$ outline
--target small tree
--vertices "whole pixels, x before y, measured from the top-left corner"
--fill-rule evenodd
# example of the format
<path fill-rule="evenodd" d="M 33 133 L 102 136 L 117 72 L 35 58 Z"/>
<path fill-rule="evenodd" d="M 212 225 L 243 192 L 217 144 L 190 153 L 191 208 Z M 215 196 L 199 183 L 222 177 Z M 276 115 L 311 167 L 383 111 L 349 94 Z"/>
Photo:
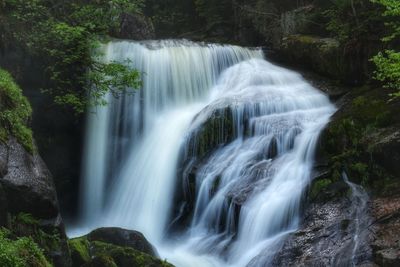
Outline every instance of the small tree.
<path fill-rule="evenodd" d="M 135 70 L 130 68 L 128 64 L 101 61 L 99 56 L 92 54 L 99 49 L 100 41 L 107 41 L 108 34 L 119 27 L 121 12 L 139 12 L 143 4 L 143 0 L 88 0 L 84 1 L 72 0 L 68 1 L 62 0 L 0 0 L 0 43 L 15 43 L 23 47 L 29 54 L 41 59 L 43 70 L 49 81 L 43 91 L 51 95 L 57 104 L 65 104 L 72 107 L 78 113 L 83 112 L 87 105 L 94 105 L 105 104 L 104 97 L 110 90 L 113 95 L 122 93 L 129 89 L 138 87 L 140 83 L 140 74 Z"/>

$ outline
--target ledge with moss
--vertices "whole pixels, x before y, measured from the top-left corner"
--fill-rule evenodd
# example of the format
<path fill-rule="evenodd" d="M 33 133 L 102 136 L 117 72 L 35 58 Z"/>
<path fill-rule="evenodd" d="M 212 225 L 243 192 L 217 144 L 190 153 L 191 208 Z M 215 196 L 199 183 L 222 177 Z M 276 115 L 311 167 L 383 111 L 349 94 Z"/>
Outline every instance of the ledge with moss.
<path fill-rule="evenodd" d="M 27 126 L 31 116 L 32 110 L 27 98 L 23 96 L 22 91 L 14 81 L 10 74 L 0 68 L 0 142 L 6 142 L 10 136 L 14 136 L 20 144 L 21 143 L 28 152 L 32 153 L 34 149 L 31 129 Z"/>
<path fill-rule="evenodd" d="M 72 266 L 77 267 L 83 266 L 88 267 L 94 266 L 99 267 L 112 267 L 116 266 L 121 267 L 130 267 L 134 266 L 143 267 L 149 266 L 154 267 L 174 267 L 164 260 L 164 261 L 157 258 L 155 253 L 143 235 L 137 232 L 118 228 L 102 228 L 92 232 L 85 236 L 69 240 L 69 245 L 71 252 Z"/>

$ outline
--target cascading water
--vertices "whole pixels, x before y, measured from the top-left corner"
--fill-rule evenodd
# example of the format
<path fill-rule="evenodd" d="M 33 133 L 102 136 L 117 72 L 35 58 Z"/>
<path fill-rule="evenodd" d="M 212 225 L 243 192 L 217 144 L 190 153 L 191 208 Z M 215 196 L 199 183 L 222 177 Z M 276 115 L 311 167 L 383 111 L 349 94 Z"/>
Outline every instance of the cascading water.
<path fill-rule="evenodd" d="M 186 41 L 159 41 L 140 43 L 122 41 L 107 44 L 105 53 L 108 60 L 123 61 L 130 58 L 132 67 L 142 71 L 143 88 L 136 93 L 116 99 L 110 99 L 110 104 L 89 117 L 84 173 L 82 231 L 101 226 L 118 226 L 141 231 L 155 244 L 162 256 L 178 266 L 266 266 L 288 233 L 296 229 L 303 192 L 309 183 L 316 142 L 321 129 L 325 126 L 334 110 L 327 97 L 313 88 L 295 73 L 273 65 L 264 60 L 261 51 L 229 46 L 198 44 Z M 183 220 L 187 216 L 186 228 L 168 236 L 169 228 Z M 175 185 L 185 184 L 184 191 Z"/>

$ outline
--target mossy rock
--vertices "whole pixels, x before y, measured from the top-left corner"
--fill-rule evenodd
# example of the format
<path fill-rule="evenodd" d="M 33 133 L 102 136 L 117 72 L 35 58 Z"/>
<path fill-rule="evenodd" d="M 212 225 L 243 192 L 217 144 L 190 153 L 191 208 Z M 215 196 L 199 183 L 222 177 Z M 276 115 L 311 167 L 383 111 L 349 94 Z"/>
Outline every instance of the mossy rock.
<path fill-rule="evenodd" d="M 11 215 L 11 220 L 8 227 L 14 236 L 19 238 L 28 237 L 30 238 L 39 246 L 47 260 L 57 266 L 68 266 L 70 261 L 69 256 L 69 252 L 64 231 L 64 230 L 54 225 L 42 224 L 43 222 L 32 215 L 28 213 L 23 213 L 21 212 L 14 216 Z"/>
<path fill-rule="evenodd" d="M 321 135 L 317 156 L 318 160 L 330 170 L 326 178 L 336 181 L 341 180 L 341 176 L 344 170 L 352 182 L 359 184 L 379 195 L 388 193 L 399 194 L 400 190 L 396 186 L 400 181 L 394 177 L 399 177 L 398 164 L 400 164 L 400 134 L 398 127 L 400 120 L 398 115 L 400 111 L 400 100 L 389 101 L 388 92 L 380 88 L 372 88 L 367 86 L 352 89 L 341 101 L 341 106 L 337 113 L 332 117 L 331 121 Z"/>
<path fill-rule="evenodd" d="M 349 188 L 347 184 L 342 180 L 335 179 L 329 178 L 323 178 L 319 179 L 316 179 L 311 183 L 309 191 L 309 200 L 312 202 L 324 202 L 345 196 L 349 193 Z"/>
<path fill-rule="evenodd" d="M 120 267 L 135 267 L 133 266 L 142 267 L 150 266 L 153 267 L 167 267 L 172 265 L 155 258 L 149 255 L 128 247 L 122 247 L 98 241 L 95 241 L 90 244 L 92 245 L 91 250 L 94 256 L 108 256 L 112 258 L 116 264 Z"/>
<path fill-rule="evenodd" d="M 230 142 L 234 137 L 234 125 L 231 107 L 227 107 L 214 110 L 205 121 L 194 130 L 191 135 L 189 139 L 189 154 L 194 155 L 200 159 L 204 157 L 216 149 L 220 146 Z"/>
<path fill-rule="evenodd" d="M 72 262 L 73 262 L 73 266 L 81 266 L 87 263 L 91 260 L 91 257 L 89 252 L 89 248 L 90 244 L 86 237 L 80 237 L 82 238 L 77 238 L 69 240 L 68 244 L 70 249 Z"/>
<path fill-rule="evenodd" d="M 342 80 L 345 74 L 345 69 L 343 65 L 343 60 L 339 42 L 337 40 L 330 38 L 324 38 L 317 36 L 294 34 L 296 35 L 289 35 L 283 39 L 280 52 L 286 60 L 303 64 L 319 74 L 326 75 L 332 78 Z"/>
<path fill-rule="evenodd" d="M 74 267 L 82 267 L 80 266 L 89 267 L 112 267 L 116 266 L 121 267 L 171 267 L 172 265 L 153 256 L 129 247 L 125 247 L 99 241 L 89 241 L 86 236 L 84 237 L 72 239 L 69 242 L 73 264 Z"/>
<path fill-rule="evenodd" d="M 52 266 L 49 261 L 45 257 L 41 248 L 34 242 L 32 238 L 28 237 L 14 237 L 12 233 L 8 230 L 2 228 L 0 231 L 0 266 L 5 267 L 50 267 Z"/>

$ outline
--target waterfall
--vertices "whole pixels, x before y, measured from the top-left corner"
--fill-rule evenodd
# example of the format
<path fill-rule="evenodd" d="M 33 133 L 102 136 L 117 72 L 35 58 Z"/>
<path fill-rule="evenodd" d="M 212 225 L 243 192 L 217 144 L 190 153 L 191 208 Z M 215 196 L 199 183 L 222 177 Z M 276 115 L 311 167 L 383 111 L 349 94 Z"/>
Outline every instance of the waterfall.
<path fill-rule="evenodd" d="M 303 193 L 309 184 L 315 149 L 319 134 L 335 110 L 326 96 L 304 81 L 300 75 L 265 61 L 261 50 L 229 46 L 168 40 L 141 42 L 115 41 L 105 45 L 105 56 L 107 60 L 123 61 L 129 58 L 131 67 L 137 69 L 142 73 L 143 87 L 137 92 L 115 99 L 109 97 L 109 105 L 89 114 L 83 174 L 84 178 L 82 198 L 82 224 L 75 233 L 103 226 L 117 226 L 141 231 L 158 248 L 160 255 L 178 266 L 266 266 L 287 235 L 297 229 Z"/>

